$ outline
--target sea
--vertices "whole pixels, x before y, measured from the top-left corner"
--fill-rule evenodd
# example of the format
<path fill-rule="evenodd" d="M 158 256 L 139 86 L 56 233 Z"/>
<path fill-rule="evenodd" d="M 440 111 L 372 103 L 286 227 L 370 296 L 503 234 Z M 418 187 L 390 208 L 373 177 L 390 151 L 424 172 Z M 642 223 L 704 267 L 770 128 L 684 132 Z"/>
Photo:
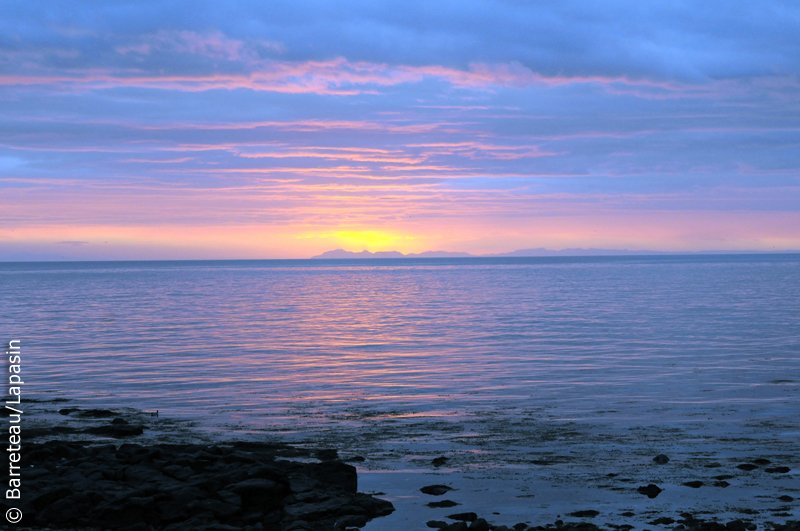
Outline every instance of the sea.
<path fill-rule="evenodd" d="M 195 423 L 197 429 L 223 436 L 278 437 L 305 442 L 346 430 L 356 445 L 361 432 L 383 425 L 424 427 L 407 440 L 400 469 L 408 470 L 437 449 L 429 441 L 443 441 L 457 431 L 462 441 L 490 435 L 474 419 L 528 419 L 538 425 L 588 422 L 631 427 L 655 424 L 679 426 L 699 420 L 733 423 L 784 422 L 800 415 L 800 254 L 745 254 L 588 257 L 317 260 L 66 262 L 0 263 L 0 294 L 3 340 L 21 340 L 25 396 L 40 399 L 67 398 L 86 407 L 136 408 Z M 799 433 L 783 427 L 785 437 Z"/>

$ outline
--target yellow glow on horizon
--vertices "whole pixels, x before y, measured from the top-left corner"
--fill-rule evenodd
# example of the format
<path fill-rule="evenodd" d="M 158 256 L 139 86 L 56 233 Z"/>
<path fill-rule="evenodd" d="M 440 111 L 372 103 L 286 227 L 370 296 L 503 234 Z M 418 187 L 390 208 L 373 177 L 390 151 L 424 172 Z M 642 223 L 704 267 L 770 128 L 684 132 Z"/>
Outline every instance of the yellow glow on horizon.
<path fill-rule="evenodd" d="M 358 252 L 365 250 L 372 252 L 397 250 L 403 252 L 407 252 L 409 243 L 415 240 L 415 237 L 391 231 L 375 230 L 342 230 L 338 231 L 305 233 L 296 237 L 300 239 L 311 239 L 326 243 L 326 245 L 333 246 L 349 251 Z"/>

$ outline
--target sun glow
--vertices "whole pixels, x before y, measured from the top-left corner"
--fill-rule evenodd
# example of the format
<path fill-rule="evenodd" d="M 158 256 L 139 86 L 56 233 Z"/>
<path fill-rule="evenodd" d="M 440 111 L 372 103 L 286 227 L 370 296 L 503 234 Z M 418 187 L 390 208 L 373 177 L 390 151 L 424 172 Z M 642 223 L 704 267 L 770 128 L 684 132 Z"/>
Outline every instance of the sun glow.
<path fill-rule="evenodd" d="M 338 231 L 305 233 L 297 237 L 303 239 L 311 239 L 324 244 L 323 247 L 338 248 L 354 252 L 365 250 L 372 252 L 389 251 L 414 252 L 416 246 L 415 237 L 393 231 L 371 230 L 342 230 Z"/>

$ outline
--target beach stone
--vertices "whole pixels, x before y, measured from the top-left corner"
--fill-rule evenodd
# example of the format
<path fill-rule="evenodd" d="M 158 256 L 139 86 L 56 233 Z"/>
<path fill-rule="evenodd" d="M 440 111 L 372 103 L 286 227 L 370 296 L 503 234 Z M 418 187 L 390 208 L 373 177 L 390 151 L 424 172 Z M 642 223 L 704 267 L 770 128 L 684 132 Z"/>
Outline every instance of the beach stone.
<path fill-rule="evenodd" d="M 661 517 L 649 522 L 648 523 L 648 524 L 653 525 L 668 525 L 673 523 L 676 521 L 672 518 L 668 517 Z M 682 525 L 679 527 L 683 527 Z"/>
<path fill-rule="evenodd" d="M 111 424 L 118 425 L 125 425 L 129 423 L 124 419 L 120 417 L 117 417 L 111 421 Z"/>
<path fill-rule="evenodd" d="M 439 467 L 447 463 L 448 459 L 448 458 L 444 456 L 441 456 L 434 458 L 431 463 L 436 467 Z"/>
<path fill-rule="evenodd" d="M 642 486 L 637 488 L 637 492 L 641 494 L 646 495 L 647 497 L 652 499 L 657 497 L 662 491 L 657 485 L 653 484 L 649 484 L 646 486 Z"/>
<path fill-rule="evenodd" d="M 351 462 L 362 462 L 367 461 L 365 457 L 359 455 L 355 455 L 355 456 L 349 458 L 344 461 Z"/>
<path fill-rule="evenodd" d="M 478 518 L 470 524 L 468 528 L 471 531 L 490 531 L 490 526 L 486 520 L 482 518 Z"/>
<path fill-rule="evenodd" d="M 705 482 L 695 480 L 695 481 L 686 482 L 681 485 L 683 485 L 692 488 L 699 488 L 703 486 Z"/>
<path fill-rule="evenodd" d="M 758 466 L 754 464 L 749 463 L 745 463 L 743 464 L 738 464 L 736 468 L 741 470 L 750 471 L 758 468 Z"/>
<path fill-rule="evenodd" d="M 770 473 L 786 473 L 790 472 L 791 468 L 783 466 L 767 468 L 766 467 L 765 472 Z"/>
<path fill-rule="evenodd" d="M 767 465 L 771 464 L 771 461 L 767 459 L 763 458 L 753 459 L 753 463 L 760 465 Z"/>
<path fill-rule="evenodd" d="M 721 463 L 717 462 L 714 462 L 704 465 L 706 468 L 721 468 L 723 465 Z"/>
<path fill-rule="evenodd" d="M 759 528 L 758 527 L 757 525 L 753 523 L 750 523 L 746 525 L 746 529 L 749 531 L 755 531 Z"/>
<path fill-rule="evenodd" d="M 425 505 L 431 508 L 447 508 L 456 506 L 460 504 L 450 500 L 443 500 L 441 501 L 431 502 Z"/>
<path fill-rule="evenodd" d="M 572 512 L 567 515 L 580 518 L 586 518 L 584 517 L 592 518 L 598 515 L 600 511 L 592 510 L 579 510 L 581 511 Z"/>
<path fill-rule="evenodd" d="M 660 454 L 653 458 L 654 462 L 658 464 L 665 464 L 669 462 L 670 458 L 664 454 Z"/>
<path fill-rule="evenodd" d="M 717 481 L 712 484 L 713 486 L 722 488 L 726 488 L 731 485 L 726 481 L 722 480 L 723 481 Z"/>
<path fill-rule="evenodd" d="M 439 529 L 446 528 L 449 524 L 443 521 L 432 520 L 427 522 L 426 523 L 427 527 L 432 528 Z"/>
<path fill-rule="evenodd" d="M 369 519 L 366 515 L 345 515 L 337 518 L 335 524 L 336 528 L 355 527 L 360 528 L 366 525 Z"/>
<path fill-rule="evenodd" d="M 777 499 L 784 502 L 789 502 L 794 501 L 794 498 L 790 496 L 786 495 L 783 495 L 777 498 Z"/>
<path fill-rule="evenodd" d="M 478 517 L 476 513 L 472 512 L 467 512 L 463 513 L 458 513 L 449 515 L 446 517 L 454 520 L 457 520 L 469 522 L 474 522 Z"/>
<path fill-rule="evenodd" d="M 521 531 L 527 529 L 529 526 L 527 524 L 520 522 L 516 524 L 512 527 L 517 531 Z"/>
<path fill-rule="evenodd" d="M 453 488 L 445 485 L 431 485 L 420 488 L 420 492 L 431 495 L 438 496 L 442 495 L 454 489 Z"/>
<path fill-rule="evenodd" d="M 460 521 L 449 525 L 444 528 L 442 528 L 446 531 L 466 531 L 468 530 L 468 526 L 465 521 Z"/>

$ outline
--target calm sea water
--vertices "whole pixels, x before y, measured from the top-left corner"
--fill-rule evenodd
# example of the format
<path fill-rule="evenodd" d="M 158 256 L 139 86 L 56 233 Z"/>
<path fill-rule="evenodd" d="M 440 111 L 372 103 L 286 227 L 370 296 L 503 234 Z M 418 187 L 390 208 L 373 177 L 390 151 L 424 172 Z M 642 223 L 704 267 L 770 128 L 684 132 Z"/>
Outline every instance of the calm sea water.
<path fill-rule="evenodd" d="M 33 263 L 0 263 L 3 339 L 22 339 L 27 396 L 66 396 L 108 406 L 120 405 L 165 411 L 180 417 L 231 418 L 244 425 L 260 426 L 335 421 L 339 412 L 356 410 L 396 416 L 445 415 L 457 411 L 533 407 L 555 418 L 645 419 L 663 411 L 677 418 L 705 407 L 722 407 L 745 413 L 786 415 L 798 410 L 798 398 L 782 384 L 800 382 L 800 255 L 388 260 Z"/>

